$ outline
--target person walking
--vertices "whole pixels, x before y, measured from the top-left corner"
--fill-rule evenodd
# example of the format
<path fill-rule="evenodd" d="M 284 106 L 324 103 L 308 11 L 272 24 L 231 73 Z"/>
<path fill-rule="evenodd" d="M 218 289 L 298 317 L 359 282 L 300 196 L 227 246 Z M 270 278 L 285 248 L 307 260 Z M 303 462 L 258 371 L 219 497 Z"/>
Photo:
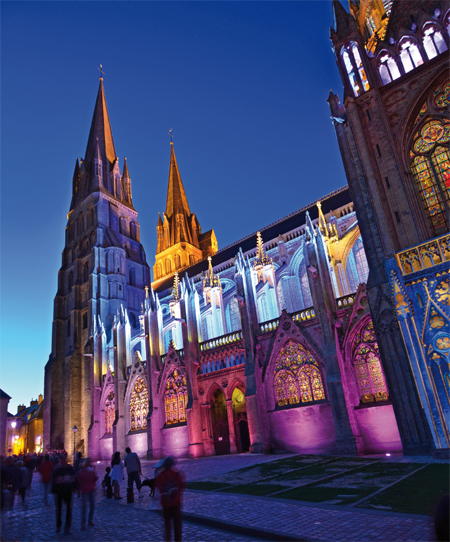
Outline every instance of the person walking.
<path fill-rule="evenodd" d="M 25 500 L 26 490 L 30 487 L 31 483 L 30 484 L 31 475 L 28 468 L 24 466 L 24 462 L 20 461 L 16 464 L 20 468 L 21 474 L 21 483 L 18 491 L 21 497 L 22 501 L 22 505 L 25 505 Z"/>
<path fill-rule="evenodd" d="M 182 521 L 181 510 L 182 498 L 186 485 L 184 474 L 182 472 L 173 469 L 174 463 L 174 459 L 169 456 L 163 461 L 163 469 L 158 475 L 156 481 L 156 485 L 161 495 L 161 502 L 164 517 L 166 541 L 171 542 L 171 525 L 173 520 L 174 528 L 174 537 L 175 542 L 181 542 L 182 538 Z"/>
<path fill-rule="evenodd" d="M 128 446 L 126 449 L 126 454 L 124 460 L 124 465 L 127 469 L 128 481 L 128 488 L 132 493 L 133 487 L 133 482 L 135 482 L 139 495 L 139 499 L 143 496 L 141 492 L 141 487 L 142 487 L 140 478 L 141 470 L 141 466 L 139 458 L 137 454 L 131 451 L 131 450 Z"/>
<path fill-rule="evenodd" d="M 116 451 L 113 456 L 111 463 L 111 482 L 113 487 L 114 497 L 116 499 L 121 499 L 120 492 L 121 483 L 124 478 L 123 472 L 124 464 L 120 457 L 120 452 Z"/>
<path fill-rule="evenodd" d="M 46 506 L 48 503 L 48 495 L 51 484 L 52 476 L 53 471 L 55 467 L 54 463 L 52 463 L 48 454 L 46 454 L 43 461 L 40 464 L 38 468 L 40 474 L 41 474 L 44 491 L 44 502 Z"/>
<path fill-rule="evenodd" d="M 98 479 L 95 469 L 91 464 L 90 458 L 89 457 L 84 460 L 83 465 L 78 474 L 77 478 L 81 492 L 82 502 L 81 530 L 86 530 L 86 511 L 88 500 L 89 502 L 89 514 L 88 523 L 90 526 L 94 526 L 93 518 L 95 507 L 95 498 L 96 482 Z"/>
<path fill-rule="evenodd" d="M 12 456 L 10 456 L 6 459 L 5 464 L 6 480 L 7 488 L 10 492 L 12 498 L 11 507 L 14 505 L 15 494 L 19 491 L 22 481 L 22 472 Z"/>
<path fill-rule="evenodd" d="M 67 455 L 62 453 L 60 456 L 59 463 L 55 468 L 52 475 L 53 492 L 56 496 L 57 516 L 57 527 L 56 532 L 61 532 L 62 521 L 61 517 L 62 513 L 62 506 L 63 500 L 66 504 L 66 519 L 64 532 L 67 534 L 71 534 L 71 523 L 72 517 L 71 512 L 72 494 L 76 489 L 77 484 L 76 479 L 75 472 L 72 466 L 67 463 Z"/>

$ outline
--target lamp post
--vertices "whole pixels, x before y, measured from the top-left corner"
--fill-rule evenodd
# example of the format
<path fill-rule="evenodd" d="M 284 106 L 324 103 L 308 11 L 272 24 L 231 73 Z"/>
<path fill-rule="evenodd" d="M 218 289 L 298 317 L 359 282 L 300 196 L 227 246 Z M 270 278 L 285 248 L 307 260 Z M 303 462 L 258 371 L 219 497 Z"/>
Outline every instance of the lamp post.
<path fill-rule="evenodd" d="M 74 438 L 73 443 L 73 460 L 75 460 L 75 435 L 77 431 L 77 426 L 75 425 L 74 424 L 73 431 Z"/>

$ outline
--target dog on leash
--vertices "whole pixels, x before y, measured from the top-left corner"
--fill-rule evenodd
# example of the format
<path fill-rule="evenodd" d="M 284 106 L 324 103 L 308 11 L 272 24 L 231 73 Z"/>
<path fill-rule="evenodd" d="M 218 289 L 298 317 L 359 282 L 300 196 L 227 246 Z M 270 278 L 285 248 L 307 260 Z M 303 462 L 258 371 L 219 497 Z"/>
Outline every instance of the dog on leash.
<path fill-rule="evenodd" d="M 142 486 L 145 487 L 149 487 L 150 491 L 150 497 L 155 497 L 156 481 L 155 479 L 144 479 L 142 483 Z"/>

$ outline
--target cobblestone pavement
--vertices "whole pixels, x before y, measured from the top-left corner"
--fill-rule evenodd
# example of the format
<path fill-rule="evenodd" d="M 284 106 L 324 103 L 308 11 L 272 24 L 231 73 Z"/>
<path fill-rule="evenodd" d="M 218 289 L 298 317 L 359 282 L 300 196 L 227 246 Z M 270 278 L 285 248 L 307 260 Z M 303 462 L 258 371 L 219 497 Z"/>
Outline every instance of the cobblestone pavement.
<path fill-rule="evenodd" d="M 184 515 L 197 522 L 183 521 L 183 537 L 185 541 L 242 540 L 270 539 L 269 532 L 282 541 L 284 536 L 293 540 L 355 542 L 375 541 L 382 542 L 417 542 L 433 540 L 432 517 L 402 514 L 375 510 L 349 509 L 331 505 L 306 503 L 289 500 L 188 490 L 185 494 L 184 505 Z M 85 532 L 80 530 L 80 500 L 74 499 L 73 535 L 55 534 L 55 517 L 53 504 L 45 507 L 43 503 L 42 489 L 38 474 L 34 474 L 33 488 L 27 494 L 28 501 L 24 510 L 16 497 L 15 509 L 3 517 L 1 539 L 6 541 L 75 540 L 112 541 L 163 540 L 163 522 L 158 510 L 160 510 L 159 498 L 150 498 L 147 487 L 143 489 L 144 497 L 133 504 L 127 504 L 125 499 L 118 501 L 107 500 L 98 492 L 98 502 L 94 519 L 96 526 Z M 253 465 L 283 458 L 287 455 L 268 456 L 244 454 L 240 455 L 202 458 L 196 460 L 180 459 L 177 466 L 186 474 L 187 481 L 191 481 Z M 230 522 L 240 525 L 247 534 L 246 527 L 257 531 L 249 533 L 257 538 L 226 530 Z M 144 476 L 153 477 L 152 467 L 157 461 L 143 461 L 142 468 Z M 106 462 L 101 462 L 97 467 L 99 475 L 103 475 Z M 205 526 L 205 520 L 216 521 L 216 527 Z M 258 538 L 257 530 L 265 531 Z M 404 461 L 400 456 L 392 461 Z"/>

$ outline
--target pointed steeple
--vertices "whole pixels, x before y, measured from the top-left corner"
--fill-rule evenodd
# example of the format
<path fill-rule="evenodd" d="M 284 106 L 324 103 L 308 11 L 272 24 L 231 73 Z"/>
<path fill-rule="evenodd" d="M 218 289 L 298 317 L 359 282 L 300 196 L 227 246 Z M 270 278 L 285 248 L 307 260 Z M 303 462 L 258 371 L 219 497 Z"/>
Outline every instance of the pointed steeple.
<path fill-rule="evenodd" d="M 191 214 L 184 188 L 179 171 L 174 150 L 173 142 L 171 140 L 171 149 L 170 164 L 168 184 L 168 189 L 166 207 L 166 214 L 168 218 L 171 218 L 174 213 L 183 213 L 189 217 Z"/>
<path fill-rule="evenodd" d="M 88 142 L 85 155 L 85 162 L 89 165 L 94 157 L 96 151 L 97 141 L 99 146 L 101 156 L 104 161 L 108 161 L 110 166 L 113 164 L 116 158 L 116 153 L 114 145 L 103 85 L 103 78 L 100 78 L 100 83 L 92 121 Z"/>
<path fill-rule="evenodd" d="M 125 192 L 123 199 L 132 206 L 131 182 L 130 176 L 127 163 L 127 159 L 128 158 L 124 157 L 124 164 L 122 178 L 123 185 Z"/>
<path fill-rule="evenodd" d="M 81 186 L 81 171 L 78 158 L 77 157 L 73 178 L 73 188 L 71 204 L 70 209 L 71 210 L 76 206 L 80 196 Z"/>
<path fill-rule="evenodd" d="M 333 0 L 333 28 L 330 30 L 334 31 L 338 39 L 341 39 L 347 36 L 350 32 L 349 21 L 352 16 L 347 13 L 341 3 L 337 0 Z"/>

